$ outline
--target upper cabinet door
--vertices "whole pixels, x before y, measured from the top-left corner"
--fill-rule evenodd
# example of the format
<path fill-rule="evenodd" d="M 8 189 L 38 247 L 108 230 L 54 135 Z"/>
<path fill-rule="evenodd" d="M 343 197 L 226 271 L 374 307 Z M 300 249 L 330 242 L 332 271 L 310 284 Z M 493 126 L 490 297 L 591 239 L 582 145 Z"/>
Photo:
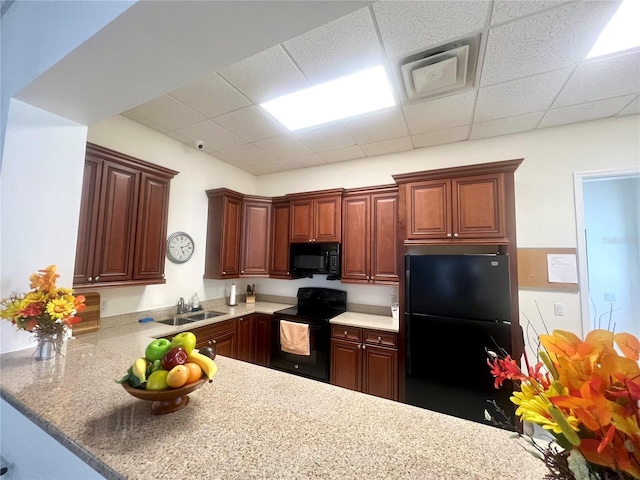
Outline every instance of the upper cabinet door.
<path fill-rule="evenodd" d="M 122 165 L 105 162 L 103 166 L 101 196 L 102 200 L 98 215 L 99 223 L 96 248 L 98 264 L 94 266 L 95 282 L 130 281 L 133 277 L 133 265 L 135 230 L 137 215 L 137 206 L 139 190 L 140 172 L 134 169 Z"/>
<path fill-rule="evenodd" d="M 224 198 L 222 241 L 221 255 L 222 277 L 235 278 L 239 276 L 240 268 L 240 249 L 242 204 L 240 198 L 228 197 Z"/>
<path fill-rule="evenodd" d="M 371 266 L 370 273 L 371 281 L 379 283 L 399 284 L 399 271 L 397 249 L 396 250 L 398 227 L 398 207 L 399 199 L 397 191 L 391 193 L 375 194 L 371 196 Z"/>
<path fill-rule="evenodd" d="M 310 198 L 309 200 L 301 200 L 291 201 L 290 206 L 290 241 L 294 243 L 309 242 L 313 237 L 313 202 Z"/>
<path fill-rule="evenodd" d="M 407 231 L 407 239 L 445 238 L 452 237 L 452 228 L 451 201 L 450 197 L 451 181 L 447 179 L 411 183 L 407 184 L 407 210 L 408 214 Z"/>
<path fill-rule="evenodd" d="M 170 182 L 166 179 L 149 174 L 143 173 L 141 177 L 137 226 L 136 230 L 134 279 L 153 279 L 164 278 L 164 271 L 166 248 L 167 215 L 168 211 L 169 189 Z"/>
<path fill-rule="evenodd" d="M 289 227 L 290 207 L 288 201 L 282 201 L 278 202 L 274 201 L 272 209 L 272 217 L 270 277 L 277 278 L 289 278 L 289 258 L 290 254 L 289 243 Z"/>
<path fill-rule="evenodd" d="M 315 199 L 313 204 L 314 208 L 314 229 L 313 242 L 341 242 L 341 196 L 335 196 L 333 197 L 321 198 Z"/>
<path fill-rule="evenodd" d="M 98 220 L 98 213 L 100 202 L 100 190 L 102 170 L 102 162 L 93 159 L 87 158 L 84 167 L 84 176 L 81 197 L 79 222 L 73 284 L 78 285 L 86 284 L 93 280 L 93 273 L 92 271 L 95 252 L 95 242 Z"/>
<path fill-rule="evenodd" d="M 503 173 L 452 179 L 453 201 L 453 234 L 455 238 L 505 237 L 504 184 Z"/>
<path fill-rule="evenodd" d="M 368 283 L 370 275 L 370 253 L 371 249 L 370 228 L 370 207 L 371 197 L 367 195 L 348 197 L 343 200 L 342 259 L 342 281 L 356 281 L 364 283 Z"/>
<path fill-rule="evenodd" d="M 269 274 L 270 230 L 271 212 L 271 201 L 268 199 L 249 199 L 245 198 L 243 204 L 242 254 L 240 275 L 257 276 L 265 276 Z"/>

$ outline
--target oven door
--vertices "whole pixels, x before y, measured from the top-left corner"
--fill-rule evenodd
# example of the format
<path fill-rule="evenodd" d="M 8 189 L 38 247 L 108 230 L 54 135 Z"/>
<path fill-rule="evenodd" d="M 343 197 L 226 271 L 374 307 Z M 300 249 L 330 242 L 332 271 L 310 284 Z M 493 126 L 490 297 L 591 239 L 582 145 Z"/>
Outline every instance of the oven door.
<path fill-rule="evenodd" d="M 296 317 L 274 316 L 272 322 L 271 355 L 270 368 L 283 371 L 325 382 L 329 382 L 329 322 L 317 322 Z M 280 319 L 295 322 L 309 324 L 310 355 L 298 355 L 282 351 L 280 339 Z"/>

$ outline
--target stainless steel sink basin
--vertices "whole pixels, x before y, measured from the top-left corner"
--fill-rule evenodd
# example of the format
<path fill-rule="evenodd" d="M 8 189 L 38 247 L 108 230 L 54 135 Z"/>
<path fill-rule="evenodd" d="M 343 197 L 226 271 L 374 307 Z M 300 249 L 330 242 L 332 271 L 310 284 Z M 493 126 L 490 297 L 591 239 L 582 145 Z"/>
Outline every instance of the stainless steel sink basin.
<path fill-rule="evenodd" d="M 212 311 L 206 311 L 202 312 L 190 315 L 187 318 L 193 321 L 205 320 L 206 319 L 213 318 L 218 316 L 225 315 L 225 313 Z"/>
<path fill-rule="evenodd" d="M 195 320 L 193 319 L 181 317 L 175 317 L 169 319 L 161 320 L 157 321 L 157 323 L 161 323 L 167 325 L 174 326 L 178 326 L 188 324 L 194 322 Z"/>

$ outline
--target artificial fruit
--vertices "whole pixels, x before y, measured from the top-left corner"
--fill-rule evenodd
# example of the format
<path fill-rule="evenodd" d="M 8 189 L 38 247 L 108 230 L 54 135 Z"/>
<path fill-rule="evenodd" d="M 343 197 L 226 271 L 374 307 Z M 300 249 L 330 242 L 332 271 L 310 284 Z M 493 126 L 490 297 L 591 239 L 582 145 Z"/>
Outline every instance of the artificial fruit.
<path fill-rule="evenodd" d="M 156 360 L 160 360 L 172 347 L 171 343 L 168 339 L 164 338 L 159 338 L 149 343 L 145 351 L 145 357 L 148 361 L 153 362 Z"/>
<path fill-rule="evenodd" d="M 217 366 L 214 361 L 210 358 L 198 352 L 193 351 L 188 356 L 188 361 L 196 364 L 200 366 L 209 380 L 212 380 L 217 371 Z"/>
<path fill-rule="evenodd" d="M 169 387 L 167 380 L 167 377 L 169 373 L 167 370 L 157 370 L 151 374 L 147 380 L 146 385 L 147 390 L 159 391 L 168 389 Z"/>
<path fill-rule="evenodd" d="M 172 338 L 171 343 L 172 347 L 180 347 L 184 349 L 187 354 L 191 353 L 194 349 L 196 345 L 196 337 L 194 333 L 190 332 L 182 332 L 177 334 Z"/>
<path fill-rule="evenodd" d="M 170 370 L 178 365 L 182 365 L 187 363 L 188 353 L 181 347 L 174 347 L 169 349 L 161 359 L 163 369 Z"/>

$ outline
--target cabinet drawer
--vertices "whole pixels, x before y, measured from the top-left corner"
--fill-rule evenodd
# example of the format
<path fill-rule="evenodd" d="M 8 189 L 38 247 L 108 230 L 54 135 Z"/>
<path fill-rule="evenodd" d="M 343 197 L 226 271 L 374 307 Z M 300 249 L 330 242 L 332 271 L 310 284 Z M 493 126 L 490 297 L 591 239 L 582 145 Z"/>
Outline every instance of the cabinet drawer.
<path fill-rule="evenodd" d="M 364 343 L 383 346 L 397 348 L 397 334 L 395 333 L 377 330 L 364 330 Z"/>
<path fill-rule="evenodd" d="M 237 319 L 231 319 L 220 322 L 193 329 L 190 330 L 195 334 L 198 339 L 206 337 L 208 338 L 216 336 L 229 331 L 235 331 Z"/>
<path fill-rule="evenodd" d="M 331 327 L 332 337 L 342 339 L 354 341 L 361 341 L 362 337 L 362 331 L 359 327 L 355 327 L 340 325 L 332 325 Z"/>

